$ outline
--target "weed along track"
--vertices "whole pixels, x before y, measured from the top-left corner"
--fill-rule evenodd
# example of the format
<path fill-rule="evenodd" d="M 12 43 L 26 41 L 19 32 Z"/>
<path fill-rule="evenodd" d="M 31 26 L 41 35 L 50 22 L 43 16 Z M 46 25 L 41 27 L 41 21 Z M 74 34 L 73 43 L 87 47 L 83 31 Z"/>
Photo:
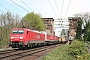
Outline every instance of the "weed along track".
<path fill-rule="evenodd" d="M 35 59 L 40 57 L 45 54 L 49 51 L 50 51 L 54 48 L 60 46 L 60 44 L 56 44 L 58 45 L 53 45 L 40 47 L 30 49 L 26 50 L 14 50 L 6 51 L 8 50 L 4 51 L 1 51 L 0 54 L 0 60 L 23 60 L 21 59 L 26 60 L 24 59 L 29 60 L 35 60 Z"/>

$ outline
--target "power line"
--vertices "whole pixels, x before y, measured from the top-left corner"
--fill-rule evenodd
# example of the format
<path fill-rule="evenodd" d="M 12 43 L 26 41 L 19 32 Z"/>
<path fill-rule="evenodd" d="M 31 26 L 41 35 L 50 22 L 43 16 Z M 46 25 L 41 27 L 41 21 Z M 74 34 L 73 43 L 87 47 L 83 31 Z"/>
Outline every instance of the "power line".
<path fill-rule="evenodd" d="M 1 9 L 0 11 L 3 13 L 3 11 Z"/>
<path fill-rule="evenodd" d="M 71 1 L 71 0 L 69 2 L 69 4 L 66 11 L 64 18 L 65 18 L 69 8 Z"/>
<path fill-rule="evenodd" d="M 11 13 L 18 14 L 16 13 L 15 13 L 7 8 L 1 5 L 0 6 L 7 10 L 13 12 Z M 9 12 L 5 12 L 1 10 L 0 10 L 2 13 L 7 13 Z M 20 15 L 19 14 L 19 16 L 20 16 Z"/>
<path fill-rule="evenodd" d="M 58 17 L 53 8 L 49 0 L 48 1 L 53 11 L 57 18 L 58 18 Z"/>
<path fill-rule="evenodd" d="M 27 7 L 33 11 L 33 9 L 32 9 L 25 3 L 21 0 L 21 2 L 23 2 Z"/>
<path fill-rule="evenodd" d="M 29 11 L 24 8 L 15 2 L 11 0 L 10 1 L 14 3 L 23 9 L 29 13 Z"/>
<path fill-rule="evenodd" d="M 13 14 L 14 12 L 5 7 L 1 5 L 0 6 L 7 10 L 12 12 Z M 15 12 L 15 14 L 16 14 L 16 13 Z"/>
<path fill-rule="evenodd" d="M 1 5 L 0 6 L 9 11 L 11 11 L 5 7 Z"/>
<path fill-rule="evenodd" d="M 63 0 L 62 5 L 61 12 L 60 19 L 61 17 L 63 8 L 64 0 Z"/>
<path fill-rule="evenodd" d="M 57 8 L 57 10 L 60 16 L 60 14 L 59 9 L 58 9 L 56 1 L 54 0 Z"/>

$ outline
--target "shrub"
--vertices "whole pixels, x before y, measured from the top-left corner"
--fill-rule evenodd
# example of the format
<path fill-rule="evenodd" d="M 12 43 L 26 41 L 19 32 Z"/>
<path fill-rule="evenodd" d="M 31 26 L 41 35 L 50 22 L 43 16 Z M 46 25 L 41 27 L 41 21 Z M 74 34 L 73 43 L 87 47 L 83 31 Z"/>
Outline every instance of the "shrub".
<path fill-rule="evenodd" d="M 82 55 L 87 53 L 87 50 L 83 42 L 82 41 L 74 40 L 69 48 L 70 48 L 69 53 L 71 56 L 75 56 L 76 57 L 78 55 Z"/>
<path fill-rule="evenodd" d="M 73 40 L 71 44 L 69 46 L 68 44 L 62 45 L 59 47 L 55 49 L 47 55 L 40 60 L 89 60 L 90 59 L 89 55 L 90 57 L 90 54 L 87 53 L 87 50 L 85 45 L 84 42 L 77 40 Z"/>

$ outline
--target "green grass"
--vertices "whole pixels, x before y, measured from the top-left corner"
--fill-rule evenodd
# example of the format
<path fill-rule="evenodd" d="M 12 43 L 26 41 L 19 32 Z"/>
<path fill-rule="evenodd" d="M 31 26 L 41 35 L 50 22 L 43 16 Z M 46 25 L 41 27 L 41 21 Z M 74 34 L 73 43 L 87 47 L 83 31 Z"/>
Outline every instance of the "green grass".
<path fill-rule="evenodd" d="M 70 55 L 68 55 L 69 50 L 68 52 L 68 48 L 69 46 L 68 45 L 65 45 L 61 46 L 57 48 L 44 57 L 40 60 L 72 60 L 73 58 L 72 56 L 72 59 Z"/>
<path fill-rule="evenodd" d="M 90 59 L 89 55 L 90 57 L 90 54 L 87 53 L 87 51 L 86 47 L 83 42 L 76 40 L 75 40 L 71 43 L 73 44 L 68 45 L 70 44 L 65 44 L 55 49 L 49 53 L 45 56 L 40 59 L 43 60 L 77 60 L 75 59 L 80 60 L 89 60 Z"/>

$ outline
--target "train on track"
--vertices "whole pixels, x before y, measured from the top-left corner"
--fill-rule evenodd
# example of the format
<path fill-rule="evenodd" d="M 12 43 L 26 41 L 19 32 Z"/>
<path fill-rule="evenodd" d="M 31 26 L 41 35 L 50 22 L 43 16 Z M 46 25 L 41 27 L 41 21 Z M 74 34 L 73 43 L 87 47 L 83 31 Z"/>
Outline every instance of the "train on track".
<path fill-rule="evenodd" d="M 46 32 L 42 32 L 36 31 L 30 29 L 24 28 L 12 28 L 12 30 L 10 34 L 10 41 L 9 46 L 11 46 L 13 48 L 20 48 L 18 49 L 22 48 L 26 48 L 40 45 L 50 44 L 54 44 L 59 43 L 58 36 L 55 36 L 51 34 L 47 34 Z"/>

